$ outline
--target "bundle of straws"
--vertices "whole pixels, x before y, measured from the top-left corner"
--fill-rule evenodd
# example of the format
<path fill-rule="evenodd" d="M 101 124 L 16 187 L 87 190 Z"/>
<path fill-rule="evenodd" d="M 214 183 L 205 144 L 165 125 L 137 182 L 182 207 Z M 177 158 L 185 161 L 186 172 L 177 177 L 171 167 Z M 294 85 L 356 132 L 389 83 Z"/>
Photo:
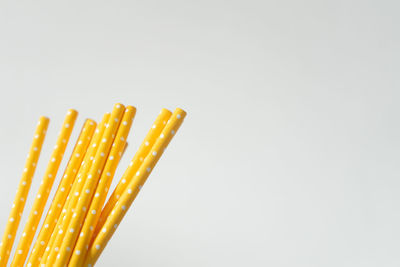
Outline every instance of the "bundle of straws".
<path fill-rule="evenodd" d="M 85 121 L 61 180 L 35 242 L 33 240 L 43 213 L 78 114 L 76 110 L 69 110 L 64 121 L 42 181 L 33 203 L 32 208 L 11 262 L 11 267 L 31 266 L 94 266 L 102 252 L 167 146 L 182 123 L 186 112 L 178 108 L 172 113 L 166 109 L 162 109 L 138 150 L 112 193 L 106 202 L 108 192 L 119 161 L 127 145 L 127 138 L 136 111 L 135 107 L 115 104 L 111 113 L 106 113 L 99 124 L 89 118 Z M 24 208 L 49 122 L 49 118 L 41 117 L 38 123 L 12 208 L 0 246 L 0 267 L 7 265 Z"/>

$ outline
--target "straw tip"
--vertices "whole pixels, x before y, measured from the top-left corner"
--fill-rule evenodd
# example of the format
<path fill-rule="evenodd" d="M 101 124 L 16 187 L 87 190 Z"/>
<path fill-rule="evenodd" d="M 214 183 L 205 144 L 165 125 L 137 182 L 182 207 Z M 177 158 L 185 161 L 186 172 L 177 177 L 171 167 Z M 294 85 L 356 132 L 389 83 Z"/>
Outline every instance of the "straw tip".
<path fill-rule="evenodd" d="M 126 107 L 125 112 L 136 112 L 137 108 L 136 110 L 136 107 L 129 105 L 127 106 Z"/>
<path fill-rule="evenodd" d="M 78 115 L 78 111 L 74 109 L 68 109 L 67 114 L 67 115 L 76 116 Z"/>
<path fill-rule="evenodd" d="M 165 108 L 162 108 L 160 112 L 160 114 L 165 114 L 172 115 L 172 112 L 169 110 Z"/>
<path fill-rule="evenodd" d="M 46 116 L 40 116 L 39 121 L 48 122 L 50 121 L 50 118 Z"/>
<path fill-rule="evenodd" d="M 183 119 L 184 118 L 186 117 L 187 113 L 187 112 L 180 108 L 176 108 L 174 112 L 175 114 L 179 115 L 179 117 Z"/>
<path fill-rule="evenodd" d="M 89 118 L 85 120 L 85 124 L 88 125 L 95 125 L 96 127 L 97 124 L 95 120 Z"/>
<path fill-rule="evenodd" d="M 126 107 L 121 103 L 117 103 L 115 104 L 114 105 L 115 110 L 116 109 L 120 109 L 120 108 L 124 109 Z"/>

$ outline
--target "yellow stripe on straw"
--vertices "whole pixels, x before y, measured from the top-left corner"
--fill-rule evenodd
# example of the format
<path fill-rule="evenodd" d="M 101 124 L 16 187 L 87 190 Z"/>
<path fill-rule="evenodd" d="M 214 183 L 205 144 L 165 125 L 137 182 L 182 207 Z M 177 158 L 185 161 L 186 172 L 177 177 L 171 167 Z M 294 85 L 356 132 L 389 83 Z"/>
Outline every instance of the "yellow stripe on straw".
<path fill-rule="evenodd" d="M 49 119 L 45 117 L 40 117 L 36 128 L 35 133 L 25 165 L 23 172 L 10 214 L 7 223 L 0 247 L 0 266 L 6 266 L 8 261 L 15 237 L 24 208 L 25 204 L 30 188 L 32 180 L 40 154 L 45 137 L 49 122 Z"/>
<path fill-rule="evenodd" d="M 40 232 L 33 247 L 32 252 L 27 262 L 28 262 L 27 266 L 31 266 L 33 263 L 36 267 L 40 262 L 39 258 L 42 256 L 48 242 L 61 213 L 63 207 L 72 185 L 86 152 L 95 130 L 97 124 L 92 120 L 86 120 L 85 124 L 84 124 L 78 139 L 71 155 L 62 179 L 53 200 L 43 224 Z"/>
<path fill-rule="evenodd" d="M 110 117 L 110 113 L 106 113 L 103 117 L 101 123 L 97 127 L 91 141 L 88 149 L 86 153 L 83 161 L 79 169 L 78 174 L 73 184 L 63 208 L 62 213 L 55 227 L 41 259 L 39 258 L 41 265 L 46 264 L 49 255 L 52 247 L 54 248 L 56 241 L 61 242 L 64 235 L 65 229 L 68 225 L 70 218 L 73 213 L 73 208 L 74 208 L 84 183 L 83 179 L 86 177 L 86 173 L 88 172 L 90 168 L 100 143 Z"/>
<path fill-rule="evenodd" d="M 146 158 L 136 174 L 134 179 L 129 183 L 128 188 L 122 195 L 99 233 L 96 237 L 88 252 L 84 265 L 88 267 L 94 265 L 101 253 L 112 236 L 143 185 L 165 149 L 180 126 L 186 114 L 186 112 L 180 109 L 176 109 L 171 118 L 162 132 L 162 133 L 152 148 L 150 153 Z"/>
<path fill-rule="evenodd" d="M 66 116 L 55 146 L 40 187 L 36 197 L 21 238 L 16 250 L 11 266 L 14 267 L 22 267 L 28 254 L 31 243 L 33 239 L 48 198 L 52 186 L 58 170 L 70 136 L 77 116 L 77 111 L 70 109 Z"/>
<path fill-rule="evenodd" d="M 133 106 L 127 106 L 116 136 L 110 152 L 110 157 L 115 159 L 107 161 L 103 171 L 98 185 L 83 226 L 80 232 L 80 235 L 76 244 L 69 263 L 70 266 L 81 266 L 83 262 L 89 243 L 94 232 L 94 228 L 100 215 L 100 211 L 105 201 L 109 187 L 110 187 L 111 183 L 123 151 L 126 144 L 126 140 L 129 133 L 136 110 Z"/>
<path fill-rule="evenodd" d="M 67 229 L 65 233 L 65 237 L 60 244 L 59 251 L 54 250 L 50 252 L 50 258 L 47 263 L 51 266 L 59 266 L 64 267 L 64 265 L 68 263 L 72 250 L 77 238 L 82 223 L 86 215 L 87 207 L 89 207 L 92 197 L 105 164 L 113 142 L 113 140 L 118 129 L 119 124 L 122 118 L 125 108 L 122 104 L 116 104 L 113 109 L 110 119 L 92 165 L 89 172 L 81 195 L 75 208 L 76 210 Z M 111 157 L 107 160 L 114 160 Z M 56 257 L 54 262 L 54 256 Z"/>
<path fill-rule="evenodd" d="M 147 155 L 164 128 L 170 117 L 172 112 L 166 109 L 162 109 L 145 138 L 129 165 L 106 204 L 102 211 L 95 230 L 94 236 L 96 236 L 102 227 L 105 221 L 114 207 L 119 198 L 126 189 L 131 179 L 137 171 L 142 163 L 144 159 Z"/>

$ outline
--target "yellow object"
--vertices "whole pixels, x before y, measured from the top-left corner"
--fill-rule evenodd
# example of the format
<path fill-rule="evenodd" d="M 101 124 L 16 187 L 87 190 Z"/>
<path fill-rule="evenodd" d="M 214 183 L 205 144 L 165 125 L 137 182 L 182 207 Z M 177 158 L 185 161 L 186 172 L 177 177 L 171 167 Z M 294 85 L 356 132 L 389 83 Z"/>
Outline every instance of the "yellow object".
<path fill-rule="evenodd" d="M 50 254 L 50 258 L 47 263 L 51 266 L 58 266 L 63 267 L 67 264 L 71 254 L 82 224 L 85 218 L 87 210 L 91 202 L 92 197 L 96 188 L 97 184 L 111 148 L 112 143 L 123 115 L 125 108 L 122 104 L 115 104 L 108 124 L 92 165 L 86 179 L 84 187 L 77 204 L 75 208 L 74 216 L 72 217 L 60 247 L 56 246 L 57 250 L 51 251 Z M 110 155 L 109 160 L 113 160 Z M 54 255 L 56 255 L 55 262 L 54 259 Z M 96 211 L 88 211 L 92 213 Z"/>
<path fill-rule="evenodd" d="M 43 143 L 49 123 L 49 119 L 45 117 L 40 117 L 36 128 L 35 133 L 25 165 L 23 172 L 10 214 L 7 223 L 0 247 L 0 266 L 6 266 L 8 261 L 15 237 L 24 208 L 25 204 L 30 188 L 32 180 L 36 167 L 37 162 L 39 158 Z"/>
<path fill-rule="evenodd" d="M 62 159 L 78 113 L 77 111 L 70 109 L 66 116 L 61 130 L 59 135 L 44 176 L 26 224 L 11 265 L 13 267 L 22 267 L 26 259 L 30 247 L 47 201 L 48 197 L 56 176 Z"/>
<path fill-rule="evenodd" d="M 46 263 L 51 250 L 55 248 L 55 243 L 57 242 L 61 243 L 64 235 L 65 229 L 68 225 L 71 216 L 73 216 L 73 210 L 78 199 L 80 193 L 85 181 L 86 174 L 90 168 L 98 148 L 110 117 L 110 113 L 106 113 L 103 117 L 101 123 L 97 127 L 91 141 L 88 149 L 86 153 L 83 161 L 79 169 L 78 174 L 70 191 L 65 204 L 64 205 L 62 213 L 54 229 L 50 239 L 48 243 L 44 253 L 41 259 L 39 258 L 41 265 Z"/>
<path fill-rule="evenodd" d="M 80 266 L 83 262 L 89 243 L 94 232 L 94 228 L 100 215 L 100 211 L 104 203 L 116 169 L 126 144 L 126 140 L 129 133 L 136 110 L 133 106 L 127 106 L 116 136 L 109 155 L 109 159 L 113 158 L 113 160 L 109 160 L 107 161 L 98 184 L 97 188 L 82 228 L 80 232 L 80 235 L 76 244 L 69 263 L 70 266 Z"/>
<path fill-rule="evenodd" d="M 58 220 L 67 197 L 86 152 L 95 130 L 97 124 L 92 120 L 86 120 L 70 158 L 62 179 L 53 200 L 43 224 L 40 232 L 32 250 L 32 252 L 28 260 L 28 266 L 32 265 L 37 266 L 40 262 L 39 258 L 42 256 L 48 241 Z"/>
<path fill-rule="evenodd" d="M 180 126 L 186 114 L 186 112 L 178 108 L 174 112 L 172 116 L 151 150 L 150 152 L 129 184 L 127 189 L 120 198 L 101 230 L 95 238 L 94 241 L 89 249 L 84 265 L 86 267 L 93 266 L 96 262 L 101 253 L 117 228 L 119 224 L 134 200 L 152 170 L 162 154 L 164 150 Z"/>
<path fill-rule="evenodd" d="M 144 159 L 147 155 L 167 123 L 172 113 L 172 112 L 166 109 L 162 109 L 135 155 L 131 161 L 129 165 L 106 204 L 102 211 L 95 230 L 94 236 L 97 235 L 119 198 L 126 189 L 131 179 L 137 171 L 142 163 Z"/>

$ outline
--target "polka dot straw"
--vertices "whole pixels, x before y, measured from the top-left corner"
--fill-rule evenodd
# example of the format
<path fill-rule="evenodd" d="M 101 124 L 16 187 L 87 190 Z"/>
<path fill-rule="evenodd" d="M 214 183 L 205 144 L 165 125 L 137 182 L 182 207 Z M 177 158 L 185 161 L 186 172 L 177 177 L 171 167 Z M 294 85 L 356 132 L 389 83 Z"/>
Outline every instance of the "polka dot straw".
<path fill-rule="evenodd" d="M 53 184 L 70 136 L 78 114 L 78 112 L 71 109 L 67 113 L 55 146 L 54 148 L 40 187 L 35 199 L 21 238 L 17 247 L 11 266 L 14 267 L 22 267 L 25 261 L 35 234 L 48 198 L 51 188 Z"/>
<path fill-rule="evenodd" d="M 32 180 L 40 154 L 48 126 L 49 123 L 49 119 L 45 117 L 41 117 L 38 122 L 32 143 L 28 154 L 23 172 L 10 214 L 7 223 L 0 247 L 0 266 L 6 266 L 8 261 L 15 237 L 24 208 L 25 204 L 30 188 Z"/>
<path fill-rule="evenodd" d="M 113 157 L 115 159 L 107 161 L 103 171 L 89 209 L 79 236 L 70 260 L 68 265 L 75 266 L 82 266 L 84 258 L 86 254 L 86 247 L 88 246 L 94 231 L 94 227 L 95 227 L 100 214 L 100 211 L 104 203 L 113 177 L 123 151 L 126 144 L 126 140 L 128 136 L 136 110 L 133 106 L 127 106 L 126 110 L 116 136 L 113 143 L 109 158 Z"/>
<path fill-rule="evenodd" d="M 162 154 L 183 121 L 186 112 L 178 108 L 172 115 L 166 108 L 162 110 L 117 185 L 106 205 L 104 205 L 111 183 L 120 160 L 128 144 L 127 139 L 136 111 L 135 107 L 116 104 L 111 114 L 105 114 L 98 125 L 92 120 L 86 120 L 82 128 L 52 201 L 41 226 L 26 266 L 52 266 L 60 267 L 73 266 L 94 266 L 104 248 L 109 241 Z M 75 110 L 69 110 L 59 134 L 37 194 L 34 199 L 31 210 L 11 262 L 12 267 L 24 266 L 45 207 L 78 114 Z M 41 117 L 39 121 L 13 205 L 0 246 L 0 267 L 7 266 L 20 221 L 49 122 L 47 118 Z"/>
<path fill-rule="evenodd" d="M 131 161 L 128 168 L 124 173 L 123 176 L 117 185 L 102 211 L 98 222 L 96 228 L 94 235 L 97 235 L 104 223 L 106 218 L 107 218 L 114 207 L 119 198 L 126 189 L 130 181 L 141 165 L 144 159 L 147 155 L 164 128 L 170 117 L 172 112 L 166 109 L 162 109 L 149 131 L 137 152 Z"/>
<path fill-rule="evenodd" d="M 129 184 L 128 189 L 126 190 L 118 201 L 111 214 L 107 219 L 102 229 L 95 238 L 89 249 L 87 256 L 85 260 L 84 266 L 93 266 L 96 262 L 101 253 L 112 236 L 143 185 L 167 146 L 176 132 L 179 128 L 186 114 L 186 112 L 178 108 L 174 112 L 159 138 L 157 140 L 153 147 L 136 174 Z"/>
<path fill-rule="evenodd" d="M 68 261 L 72 252 L 71 249 L 66 249 L 74 245 L 79 234 L 79 229 L 85 218 L 87 209 L 89 206 L 98 181 L 107 159 L 104 155 L 108 155 L 116 133 L 124 112 L 125 108 L 122 104 L 115 104 L 110 119 L 92 165 L 88 174 L 84 187 L 85 193 L 82 193 L 75 208 L 76 208 L 76 216 L 73 216 L 65 233 L 64 239 L 57 246 L 61 252 L 55 251 L 57 250 L 50 251 L 50 260 L 47 262 L 53 266 L 63 266 L 68 263 Z M 109 160 L 113 160 L 110 155 Z"/>
<path fill-rule="evenodd" d="M 48 258 L 50 251 L 56 247 L 55 245 L 57 238 L 60 239 L 56 242 L 61 242 L 64 235 L 65 230 L 70 220 L 74 213 L 74 208 L 77 202 L 85 181 L 86 175 L 90 168 L 102 138 L 110 117 L 110 113 L 106 113 L 103 117 L 101 122 L 97 127 L 94 134 L 77 175 L 77 178 L 74 182 L 63 208 L 62 215 L 58 221 L 51 237 L 47 245 L 44 253 L 40 260 L 41 265 L 47 263 Z"/>
<path fill-rule="evenodd" d="M 69 193 L 72 184 L 78 171 L 93 135 L 97 124 L 92 120 L 86 120 L 75 146 L 61 181 L 54 198 L 35 243 L 30 256 L 28 259 L 28 265 L 33 263 L 36 267 L 40 262 L 39 259 L 43 254 L 47 243 L 59 218 L 66 199 Z"/>

